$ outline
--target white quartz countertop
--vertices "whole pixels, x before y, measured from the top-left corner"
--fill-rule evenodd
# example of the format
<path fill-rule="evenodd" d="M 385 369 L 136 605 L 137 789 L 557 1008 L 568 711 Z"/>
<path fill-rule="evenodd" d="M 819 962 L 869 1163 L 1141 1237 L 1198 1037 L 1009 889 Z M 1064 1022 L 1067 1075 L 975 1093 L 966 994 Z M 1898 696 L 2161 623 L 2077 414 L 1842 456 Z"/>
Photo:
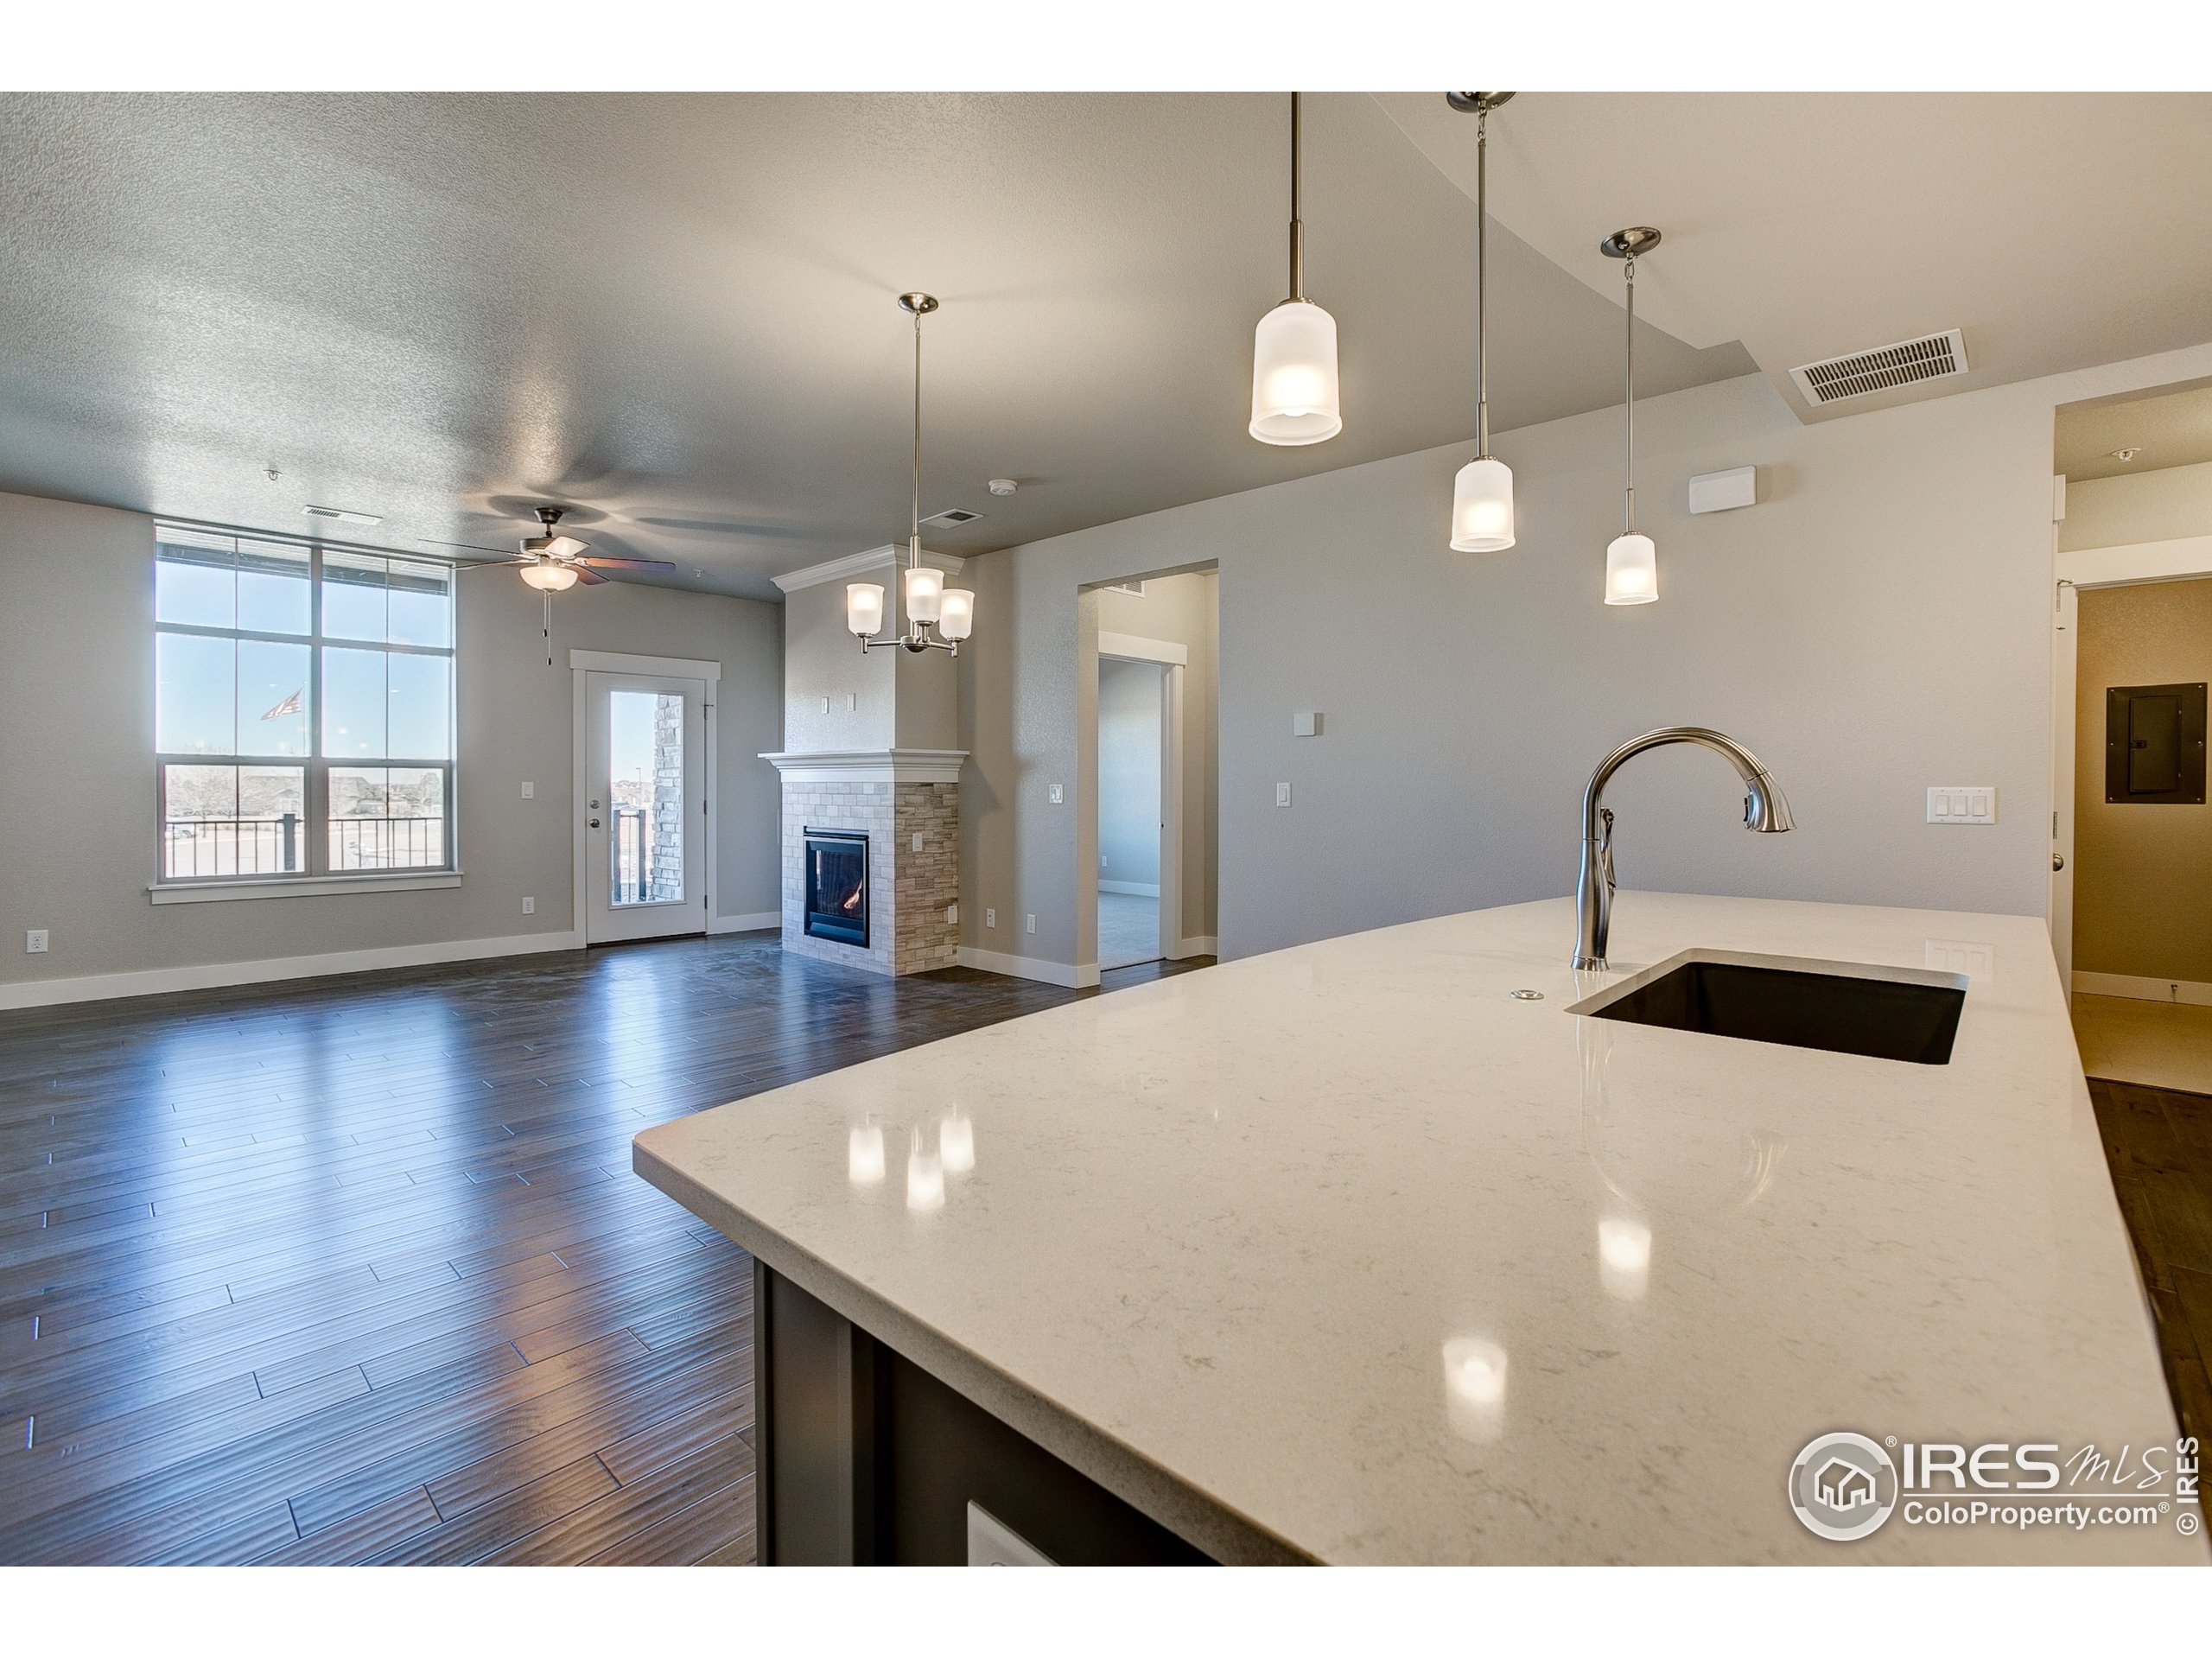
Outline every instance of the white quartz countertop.
<path fill-rule="evenodd" d="M 655 1128 L 636 1138 L 636 1167 L 780 1273 L 1222 1559 L 1356 1562 L 2203 1561 L 2203 1543 L 2177 1529 L 1886 1526 L 1859 1543 L 1826 1542 L 1800 1525 L 1784 1492 L 1792 1460 L 1816 1433 L 1853 1428 L 1878 1440 L 2171 1447 L 2177 1433 L 2042 923 L 2018 918 L 1623 892 L 1615 906 L 1611 976 L 1571 972 L 1572 903 L 1553 900 L 1433 919 L 1229 963 L 936 1042 Z M 1928 1067 L 1573 1016 L 1578 999 L 1691 946 L 1972 973 L 1951 1064 Z M 972 1168 L 943 1170 L 937 1160 L 948 1114 L 970 1125 Z M 883 1174 L 868 1179 L 869 1126 L 882 1129 Z"/>

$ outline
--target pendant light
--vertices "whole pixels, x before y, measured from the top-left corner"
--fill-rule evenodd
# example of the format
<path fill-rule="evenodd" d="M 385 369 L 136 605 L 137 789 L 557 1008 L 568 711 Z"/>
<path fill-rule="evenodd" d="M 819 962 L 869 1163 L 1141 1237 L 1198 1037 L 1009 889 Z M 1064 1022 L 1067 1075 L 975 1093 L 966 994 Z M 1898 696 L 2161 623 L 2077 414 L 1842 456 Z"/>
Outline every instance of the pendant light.
<path fill-rule="evenodd" d="M 1613 607 L 1655 602 L 1658 597 L 1655 543 L 1636 529 L 1635 489 L 1633 340 L 1636 258 L 1660 244 L 1661 232 L 1647 226 L 1618 231 L 1600 244 L 1603 253 L 1623 262 L 1626 292 L 1625 466 L 1624 531 L 1607 548 L 1604 601 Z"/>
<path fill-rule="evenodd" d="M 1486 314 L 1487 288 L 1486 124 L 1488 113 L 1515 96 L 1511 92 L 1447 92 L 1452 108 L 1477 115 L 1478 181 L 1478 353 L 1476 385 L 1478 407 L 1477 455 L 1456 474 L 1449 546 L 1455 551 L 1492 552 L 1512 548 L 1516 541 L 1512 474 L 1508 466 L 1489 454 L 1488 441 Z"/>
<path fill-rule="evenodd" d="M 912 292 L 899 296 L 899 305 L 914 319 L 914 366 L 912 499 L 908 564 L 902 573 L 907 632 L 887 639 L 876 638 L 883 626 L 885 589 L 881 583 L 853 583 L 847 586 L 847 626 L 860 639 L 864 652 L 877 646 L 899 646 L 912 652 L 943 648 L 957 657 L 959 642 L 971 635 L 975 599 L 972 591 L 944 588 L 943 571 L 922 564 L 919 531 L 921 413 L 921 318 L 939 308 L 940 302 L 926 293 Z"/>
<path fill-rule="evenodd" d="M 1291 214 L 1289 244 L 1289 295 L 1263 316 L 1255 328 L 1250 435 L 1262 442 L 1279 446 L 1300 446 L 1324 442 L 1341 431 L 1336 326 L 1331 313 L 1303 297 L 1303 231 L 1300 210 L 1302 111 L 1300 93 L 1291 93 Z"/>

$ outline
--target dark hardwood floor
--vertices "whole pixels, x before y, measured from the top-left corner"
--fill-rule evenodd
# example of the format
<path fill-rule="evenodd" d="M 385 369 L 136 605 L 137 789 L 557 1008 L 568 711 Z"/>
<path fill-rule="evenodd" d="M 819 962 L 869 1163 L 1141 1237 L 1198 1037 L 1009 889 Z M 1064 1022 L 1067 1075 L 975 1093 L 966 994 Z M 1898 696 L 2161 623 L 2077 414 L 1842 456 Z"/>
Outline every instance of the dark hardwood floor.
<path fill-rule="evenodd" d="M 2152 1300 L 2169 1385 L 2184 1433 L 2212 1446 L 2212 1097 L 2092 1077 L 2089 1085 L 2117 1195 Z"/>
<path fill-rule="evenodd" d="M 0 1014 L 0 1563 L 742 1562 L 753 1559 L 750 1263 L 746 1255 L 631 1174 L 628 1141 L 640 1128 L 855 1062 L 1089 995 L 959 969 L 899 981 L 785 956 L 771 936 L 750 934 Z M 1204 964 L 1196 962 L 1118 969 L 1106 989 Z"/>

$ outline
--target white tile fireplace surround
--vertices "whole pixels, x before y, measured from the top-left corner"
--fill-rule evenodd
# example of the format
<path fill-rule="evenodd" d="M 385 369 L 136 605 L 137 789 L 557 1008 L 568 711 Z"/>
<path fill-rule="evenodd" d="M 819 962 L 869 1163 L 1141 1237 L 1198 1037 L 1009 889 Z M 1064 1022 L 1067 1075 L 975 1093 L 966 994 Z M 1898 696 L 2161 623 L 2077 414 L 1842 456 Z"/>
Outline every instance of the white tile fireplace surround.
<path fill-rule="evenodd" d="M 948 913 L 958 899 L 958 778 L 965 751 L 895 749 L 870 751 L 766 753 L 781 774 L 781 926 L 783 948 L 803 955 L 894 976 L 931 971 L 957 963 L 958 926 Z M 867 947 L 806 934 L 805 926 L 805 838 L 810 829 L 867 835 L 868 941 Z"/>

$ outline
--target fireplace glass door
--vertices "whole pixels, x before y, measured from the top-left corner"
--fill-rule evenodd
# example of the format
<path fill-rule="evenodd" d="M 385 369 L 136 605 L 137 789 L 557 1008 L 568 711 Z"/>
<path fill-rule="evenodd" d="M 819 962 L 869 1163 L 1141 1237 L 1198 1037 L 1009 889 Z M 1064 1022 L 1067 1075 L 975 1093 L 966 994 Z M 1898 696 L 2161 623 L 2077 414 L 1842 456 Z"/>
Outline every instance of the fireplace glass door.
<path fill-rule="evenodd" d="M 805 832 L 804 931 L 807 935 L 867 948 L 869 938 L 868 894 L 868 842 L 865 833 L 809 829 Z"/>

